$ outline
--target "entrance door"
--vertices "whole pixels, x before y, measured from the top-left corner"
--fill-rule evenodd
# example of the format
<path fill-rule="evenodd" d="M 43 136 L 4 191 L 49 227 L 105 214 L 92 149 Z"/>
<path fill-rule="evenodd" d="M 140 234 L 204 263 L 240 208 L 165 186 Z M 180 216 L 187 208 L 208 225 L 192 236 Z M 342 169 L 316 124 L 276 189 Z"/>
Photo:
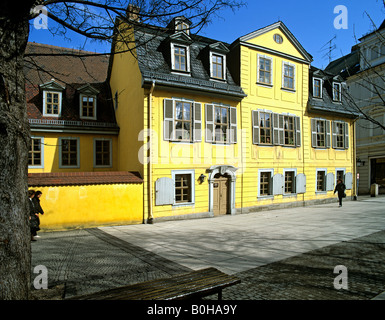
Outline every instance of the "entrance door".
<path fill-rule="evenodd" d="M 221 176 L 214 180 L 213 187 L 213 192 L 214 196 L 213 203 L 213 211 L 215 216 L 222 215 L 224 215 L 228 213 L 228 192 L 229 180 L 227 177 Z"/>

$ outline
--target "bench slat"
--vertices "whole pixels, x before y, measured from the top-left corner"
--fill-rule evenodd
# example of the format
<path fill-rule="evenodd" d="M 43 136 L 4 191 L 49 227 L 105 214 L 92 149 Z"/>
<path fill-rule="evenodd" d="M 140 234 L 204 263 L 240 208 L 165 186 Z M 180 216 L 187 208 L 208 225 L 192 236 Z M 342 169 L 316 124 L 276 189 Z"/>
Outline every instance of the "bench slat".
<path fill-rule="evenodd" d="M 188 273 L 167 278 L 154 280 L 104 291 L 75 298 L 78 300 L 156 300 L 185 299 L 208 295 L 216 293 L 220 293 L 223 288 L 240 283 L 240 280 L 234 276 L 228 275 L 214 268 L 206 268 L 206 269 L 195 271 Z"/>

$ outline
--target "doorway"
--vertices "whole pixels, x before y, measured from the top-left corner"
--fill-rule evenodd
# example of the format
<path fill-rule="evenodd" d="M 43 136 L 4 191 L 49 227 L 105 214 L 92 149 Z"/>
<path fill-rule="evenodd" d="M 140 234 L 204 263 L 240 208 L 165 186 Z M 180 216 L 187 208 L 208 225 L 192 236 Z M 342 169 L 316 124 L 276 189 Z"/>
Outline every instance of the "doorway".
<path fill-rule="evenodd" d="M 230 181 L 228 176 L 223 176 L 219 174 L 216 174 L 213 183 L 213 210 L 214 216 L 224 215 L 228 213 L 229 198 L 229 194 L 230 186 L 229 181 Z"/>

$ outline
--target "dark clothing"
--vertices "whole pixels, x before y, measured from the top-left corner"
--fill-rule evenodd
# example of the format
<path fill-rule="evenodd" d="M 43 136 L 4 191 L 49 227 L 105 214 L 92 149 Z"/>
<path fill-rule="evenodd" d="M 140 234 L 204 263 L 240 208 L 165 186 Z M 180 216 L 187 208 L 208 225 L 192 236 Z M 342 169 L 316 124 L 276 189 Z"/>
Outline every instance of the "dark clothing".
<path fill-rule="evenodd" d="M 40 214 L 44 214 L 44 212 L 40 204 L 40 199 L 38 197 L 34 197 L 32 200 L 33 204 L 35 208 L 35 212 Z"/>
<path fill-rule="evenodd" d="M 339 204 L 341 207 L 342 205 L 342 200 L 345 196 L 346 198 L 345 193 L 346 187 L 344 183 L 340 182 L 342 183 L 338 183 L 335 188 L 334 193 L 334 195 L 337 191 L 338 192 Z"/>
<path fill-rule="evenodd" d="M 39 225 L 38 217 L 36 215 L 36 210 L 33 202 L 32 199 L 29 198 L 29 204 L 30 222 L 30 227 L 32 236 L 36 236 L 38 230 L 40 230 Z"/>

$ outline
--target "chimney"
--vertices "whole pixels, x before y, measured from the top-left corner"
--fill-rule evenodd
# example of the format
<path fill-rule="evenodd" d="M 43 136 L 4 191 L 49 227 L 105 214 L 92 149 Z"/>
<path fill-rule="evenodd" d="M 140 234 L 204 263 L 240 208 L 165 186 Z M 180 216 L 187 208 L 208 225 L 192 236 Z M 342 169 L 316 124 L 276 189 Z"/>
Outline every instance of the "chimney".
<path fill-rule="evenodd" d="M 130 20 L 136 22 L 140 22 L 140 18 L 139 13 L 140 13 L 140 9 L 139 7 L 132 4 L 129 4 L 126 11 L 127 17 Z"/>

